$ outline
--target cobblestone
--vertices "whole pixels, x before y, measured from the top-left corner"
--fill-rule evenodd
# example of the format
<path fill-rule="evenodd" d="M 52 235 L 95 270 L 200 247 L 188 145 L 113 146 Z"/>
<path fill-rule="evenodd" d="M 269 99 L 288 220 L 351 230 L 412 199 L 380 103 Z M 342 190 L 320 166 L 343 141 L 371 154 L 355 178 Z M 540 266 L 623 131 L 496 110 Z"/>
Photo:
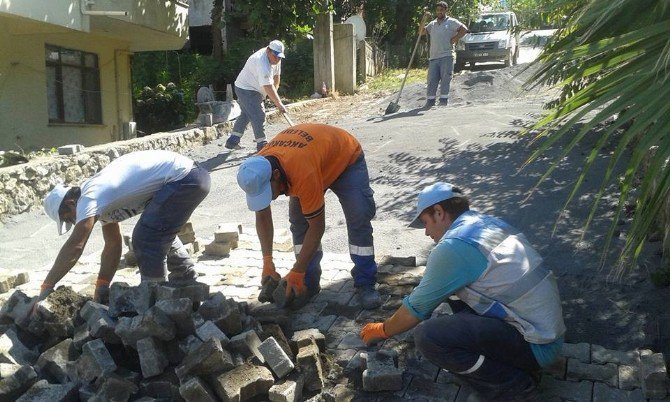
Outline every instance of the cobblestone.
<path fill-rule="evenodd" d="M 574 359 L 568 359 L 567 370 L 567 378 L 570 380 L 584 380 L 582 379 L 604 382 L 615 388 L 618 387 L 618 370 L 616 365 L 612 363 L 607 363 L 606 365 L 586 364 Z"/>

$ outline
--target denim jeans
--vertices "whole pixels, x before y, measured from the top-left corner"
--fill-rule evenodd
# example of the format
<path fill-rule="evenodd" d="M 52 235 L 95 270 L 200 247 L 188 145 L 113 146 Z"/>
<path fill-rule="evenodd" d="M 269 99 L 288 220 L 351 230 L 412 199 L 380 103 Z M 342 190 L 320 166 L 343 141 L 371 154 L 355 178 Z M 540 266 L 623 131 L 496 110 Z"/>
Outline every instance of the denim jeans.
<path fill-rule="evenodd" d="M 329 188 L 337 195 L 344 212 L 347 227 L 350 255 L 355 267 L 351 270 L 355 287 L 367 287 L 374 286 L 376 282 L 377 265 L 374 258 L 373 231 L 371 220 L 376 215 L 376 207 L 373 195 L 374 193 L 369 184 L 369 176 L 365 158 L 363 154 L 342 173 Z M 292 196 L 289 203 L 289 218 L 296 254 L 299 254 L 309 224 L 302 213 L 298 199 Z M 318 285 L 321 271 L 319 264 L 323 254 L 320 248 L 308 265 L 305 278 L 305 285 L 312 290 Z"/>
<path fill-rule="evenodd" d="M 435 99 L 438 86 L 440 83 L 440 94 L 439 96 L 440 100 L 448 100 L 451 80 L 453 75 L 454 62 L 454 58 L 450 56 L 446 56 L 441 58 L 429 60 L 427 83 L 427 99 Z"/>
<path fill-rule="evenodd" d="M 194 265 L 176 235 L 182 227 L 188 220 L 195 209 L 208 194 L 210 187 L 210 176 L 207 170 L 202 167 L 195 165 L 191 171 L 185 177 L 180 180 L 166 184 L 156 192 L 145 208 L 139 220 L 134 229 L 132 238 L 133 248 L 137 259 L 142 280 L 165 280 L 166 270 L 170 270 L 170 275 L 178 277 Z"/>
<path fill-rule="evenodd" d="M 517 329 L 500 319 L 480 316 L 461 301 L 448 300 L 455 314 L 428 319 L 417 326 L 414 331 L 415 344 L 418 350 L 430 361 L 440 367 L 449 371 L 468 384 L 487 399 L 506 398 L 525 390 L 532 382 L 530 374 L 540 369 L 529 344 Z"/>
<path fill-rule="evenodd" d="M 236 120 L 233 127 L 232 134 L 241 137 L 244 133 L 248 124 L 251 123 L 256 142 L 266 141 L 265 130 L 265 112 L 263 103 L 265 96 L 259 92 L 252 90 L 245 90 L 235 86 L 235 91 L 241 111 L 240 115 Z"/>

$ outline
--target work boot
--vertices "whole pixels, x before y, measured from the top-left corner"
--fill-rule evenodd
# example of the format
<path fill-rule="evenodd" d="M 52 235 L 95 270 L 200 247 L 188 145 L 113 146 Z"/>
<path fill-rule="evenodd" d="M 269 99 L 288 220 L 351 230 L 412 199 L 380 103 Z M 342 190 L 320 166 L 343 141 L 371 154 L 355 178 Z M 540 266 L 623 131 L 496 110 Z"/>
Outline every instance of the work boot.
<path fill-rule="evenodd" d="M 189 267 L 188 269 L 181 271 L 174 271 L 169 273 L 168 278 L 168 285 L 178 287 L 182 287 L 191 285 L 195 284 L 198 274 L 194 269 Z"/>
<path fill-rule="evenodd" d="M 448 104 L 448 99 L 444 98 L 439 100 L 439 104 L 437 104 L 441 107 L 446 107 Z"/>
<path fill-rule="evenodd" d="M 236 135 L 230 135 L 227 140 L 225 144 L 225 148 L 230 149 L 238 149 L 242 148 L 239 145 L 240 141 L 240 137 Z"/>
<path fill-rule="evenodd" d="M 355 292 L 355 296 L 359 304 L 366 310 L 375 309 L 381 306 L 382 302 L 379 294 L 374 286 L 367 286 L 357 287 Z"/>
<path fill-rule="evenodd" d="M 262 148 L 266 146 L 268 142 L 266 141 L 259 141 L 261 142 L 257 142 L 257 152 L 259 152 Z"/>
<path fill-rule="evenodd" d="M 434 99 L 428 99 L 425 104 L 423 108 L 424 109 L 429 109 L 435 106 L 436 100 Z"/>

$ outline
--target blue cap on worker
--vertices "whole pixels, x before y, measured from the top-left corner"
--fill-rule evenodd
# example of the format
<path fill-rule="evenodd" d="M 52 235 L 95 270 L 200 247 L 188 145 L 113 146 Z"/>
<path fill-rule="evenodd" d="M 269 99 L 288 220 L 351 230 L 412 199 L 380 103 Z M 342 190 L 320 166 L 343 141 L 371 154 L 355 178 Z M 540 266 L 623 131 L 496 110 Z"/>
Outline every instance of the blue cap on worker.
<path fill-rule="evenodd" d="M 415 217 L 409 225 L 409 227 L 416 228 L 422 228 L 424 227 L 423 223 L 418 218 L 425 209 L 442 201 L 461 196 L 463 195 L 454 191 L 454 186 L 445 182 L 438 182 L 424 188 L 419 194 L 416 209 Z"/>
<path fill-rule="evenodd" d="M 275 54 L 276 56 L 281 58 L 285 58 L 284 50 L 285 50 L 284 44 L 281 41 L 277 40 L 272 40 L 268 46 Z"/>
<path fill-rule="evenodd" d="M 270 181 L 272 174 L 272 170 L 270 162 L 264 157 L 260 156 L 252 156 L 244 161 L 240 166 L 237 175 L 237 180 L 238 184 L 246 194 L 248 208 L 252 211 L 259 211 L 268 207 L 272 200 L 272 190 Z"/>

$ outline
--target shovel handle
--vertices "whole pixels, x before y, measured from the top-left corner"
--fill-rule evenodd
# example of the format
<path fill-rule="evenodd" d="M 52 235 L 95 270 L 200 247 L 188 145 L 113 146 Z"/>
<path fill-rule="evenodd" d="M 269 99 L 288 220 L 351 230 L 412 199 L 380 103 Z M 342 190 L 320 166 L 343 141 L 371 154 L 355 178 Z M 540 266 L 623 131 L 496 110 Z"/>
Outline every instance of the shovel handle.
<path fill-rule="evenodd" d="M 286 121 L 289 125 L 289 126 L 293 126 L 295 125 L 289 116 L 288 113 L 282 113 L 282 114 Z"/>

